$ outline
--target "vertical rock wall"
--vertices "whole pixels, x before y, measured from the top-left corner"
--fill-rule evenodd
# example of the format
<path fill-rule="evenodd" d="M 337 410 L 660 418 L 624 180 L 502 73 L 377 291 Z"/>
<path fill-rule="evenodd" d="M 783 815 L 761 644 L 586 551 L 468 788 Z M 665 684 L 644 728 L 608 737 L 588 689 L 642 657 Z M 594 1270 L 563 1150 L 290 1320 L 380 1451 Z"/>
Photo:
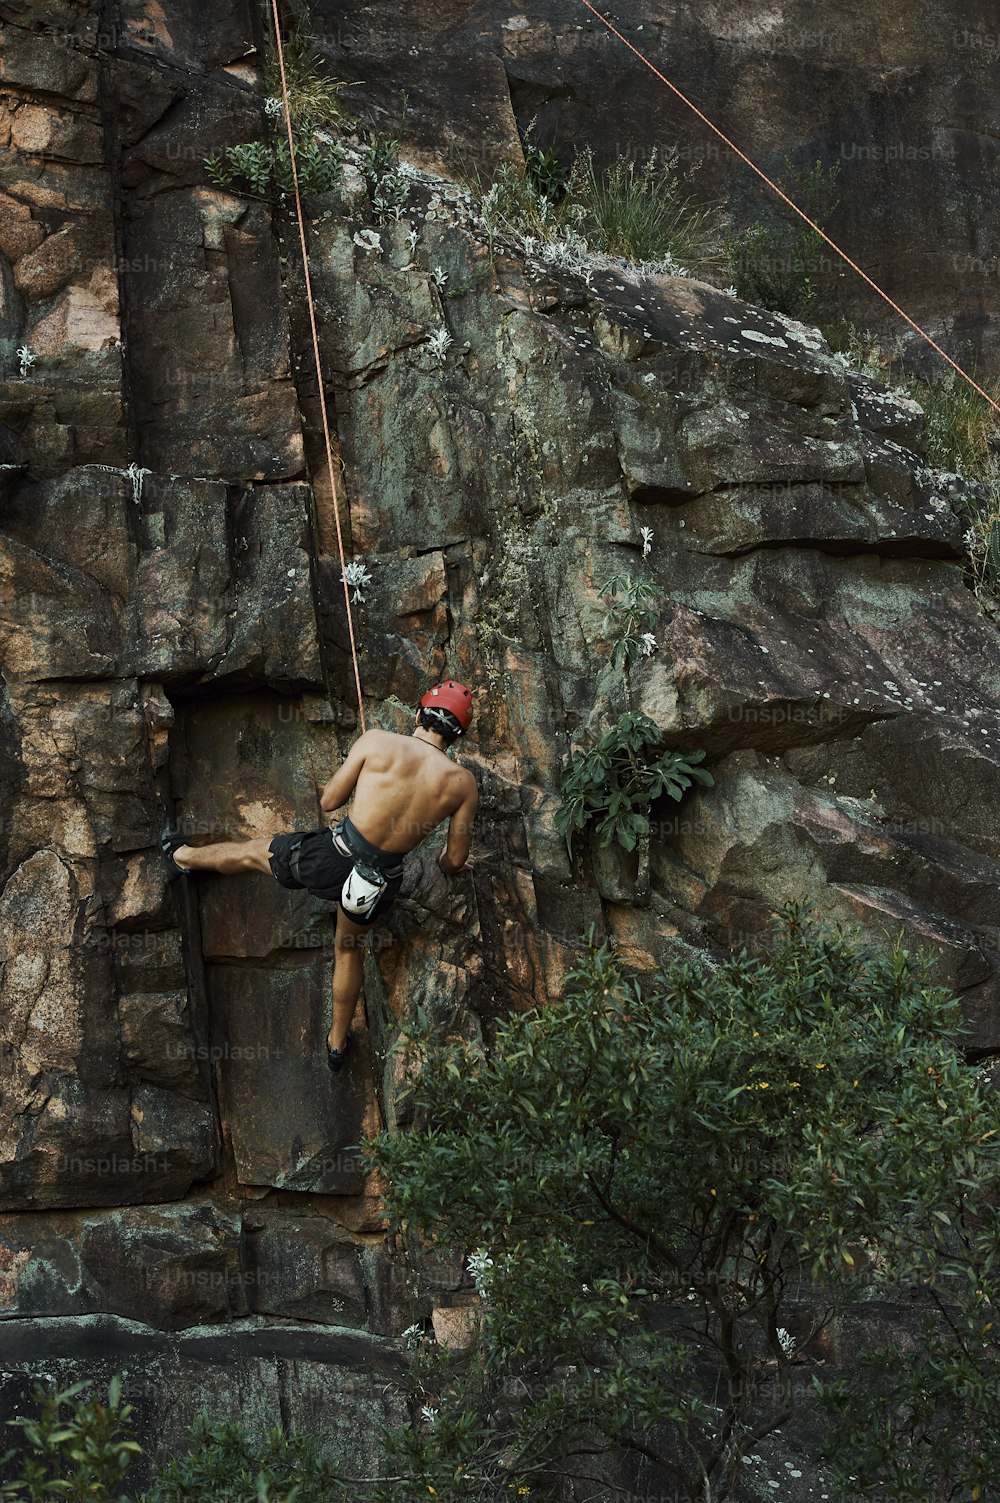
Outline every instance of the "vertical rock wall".
<path fill-rule="evenodd" d="M 981 1053 L 998 1049 L 995 808 L 1000 680 L 996 629 L 966 586 L 956 485 L 922 465 L 920 412 L 845 370 L 816 334 L 704 286 L 596 263 L 585 280 L 489 236 L 470 201 L 445 180 L 411 167 L 400 217 L 377 211 L 357 154 L 347 156 L 338 189 L 309 203 L 309 227 L 328 392 L 335 417 L 349 549 L 373 575 L 357 618 L 369 718 L 404 731 L 426 681 L 447 670 L 475 685 L 476 732 L 462 754 L 482 783 L 476 868 L 448 884 L 422 852 L 370 955 L 351 1071 L 333 1084 L 324 1064 L 332 932 L 327 908 L 256 877 L 169 883 L 155 840 L 169 816 L 195 841 L 317 825 L 318 791 L 356 733 L 331 503 L 325 489 L 294 235 L 274 205 L 210 187 L 202 162 L 226 144 L 266 134 L 256 59 L 263 14 L 247 2 L 216 10 L 136 1 L 95 16 L 83 5 L 2 4 L 0 222 L 0 858 L 0 1382 L 9 1408 L 41 1355 L 51 1371 L 127 1372 L 161 1442 L 175 1444 L 198 1402 L 224 1388 L 245 1413 L 311 1421 L 337 1411 L 365 1465 L 404 1327 L 469 1297 L 456 1263 L 412 1263 L 383 1226 L 358 1145 L 405 1114 L 391 1038 L 410 1007 L 431 1007 L 469 1037 L 489 1036 L 496 1013 L 557 995 L 576 943 L 592 923 L 643 970 L 685 945 L 722 950 L 753 942 L 786 896 L 810 898 L 832 916 L 942 947 L 941 977 L 963 994 Z M 626 568 L 656 589 L 658 650 L 631 673 L 631 704 L 654 717 L 674 746 L 707 748 L 717 787 L 659 811 L 641 857 L 590 854 L 571 865 L 553 826 L 563 754 L 625 706 L 626 684 L 611 666 L 601 583 Z"/>

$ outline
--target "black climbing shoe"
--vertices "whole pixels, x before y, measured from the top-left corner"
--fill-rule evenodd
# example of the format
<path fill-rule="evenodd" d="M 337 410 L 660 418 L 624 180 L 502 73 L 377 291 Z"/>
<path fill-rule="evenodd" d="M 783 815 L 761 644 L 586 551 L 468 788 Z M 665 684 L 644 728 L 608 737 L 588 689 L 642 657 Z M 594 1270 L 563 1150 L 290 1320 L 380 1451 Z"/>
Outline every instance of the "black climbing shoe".
<path fill-rule="evenodd" d="M 166 827 L 160 835 L 160 847 L 167 860 L 169 874 L 172 879 L 182 876 L 191 875 L 191 870 L 178 865 L 174 857 L 174 852 L 181 846 L 187 843 L 186 839 L 176 827 Z"/>
<path fill-rule="evenodd" d="M 343 1068 L 350 1050 L 350 1034 L 348 1034 L 344 1047 L 341 1051 L 334 1050 L 328 1046 L 327 1051 L 329 1069 L 336 1074 Z"/>

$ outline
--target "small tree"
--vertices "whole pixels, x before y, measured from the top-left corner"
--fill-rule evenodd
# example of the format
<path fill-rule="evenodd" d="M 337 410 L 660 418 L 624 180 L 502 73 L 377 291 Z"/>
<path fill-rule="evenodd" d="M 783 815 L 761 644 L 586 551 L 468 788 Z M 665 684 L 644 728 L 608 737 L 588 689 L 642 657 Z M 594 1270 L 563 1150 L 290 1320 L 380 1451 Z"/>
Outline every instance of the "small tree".
<path fill-rule="evenodd" d="M 479 1249 L 469 1263 L 483 1299 L 481 1340 L 471 1365 L 423 1369 L 417 1394 L 421 1415 L 394 1442 L 413 1478 L 412 1496 L 508 1498 L 594 1465 L 593 1454 L 614 1451 L 645 1489 L 707 1503 L 732 1497 L 744 1455 L 786 1420 L 807 1386 L 819 1332 L 842 1310 L 873 1295 L 902 1294 L 935 1312 L 934 1342 L 907 1335 L 906 1375 L 878 1409 L 880 1435 L 851 1452 L 852 1495 L 890 1474 L 882 1465 L 889 1442 L 906 1450 L 910 1473 L 932 1479 L 940 1458 L 923 1442 L 909 1384 L 931 1383 L 933 1413 L 948 1404 L 967 1454 L 953 1446 L 948 1485 L 985 1488 L 978 1462 L 988 1405 L 1000 1397 L 995 1347 L 989 1346 L 996 1219 L 986 1202 L 998 1180 L 999 1109 L 957 1050 L 958 1003 L 928 981 L 928 962 L 902 950 L 873 954 L 840 932 L 817 927 L 791 908 L 769 958 L 738 957 L 719 965 L 673 963 L 646 987 L 627 975 L 608 944 L 586 951 L 559 1001 L 501 1024 L 494 1053 L 485 1063 L 418 1026 L 411 1041 L 417 1114 L 414 1131 L 378 1140 L 373 1155 L 390 1180 L 389 1210 L 437 1242 Z M 975 1310 L 977 1402 L 947 1390 L 942 1376 L 967 1359 L 969 1301 Z M 863 1389 L 842 1384 L 831 1392 L 831 1406 L 874 1431 Z M 889 1488 L 878 1499 L 918 1496 Z"/>

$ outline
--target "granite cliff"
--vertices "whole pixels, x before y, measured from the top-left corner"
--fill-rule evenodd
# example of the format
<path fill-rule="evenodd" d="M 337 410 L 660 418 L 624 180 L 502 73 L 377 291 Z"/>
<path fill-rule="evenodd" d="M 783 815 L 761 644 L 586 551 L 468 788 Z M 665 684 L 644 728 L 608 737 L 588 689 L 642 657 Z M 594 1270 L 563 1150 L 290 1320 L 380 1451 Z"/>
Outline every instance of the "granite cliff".
<path fill-rule="evenodd" d="M 444 1337 L 472 1290 L 459 1262 L 412 1258 L 384 1226 L 357 1144 L 400 1118 L 393 1031 L 421 1003 L 487 1041 L 496 1014 L 556 995 L 578 940 L 592 924 L 643 971 L 680 946 L 722 951 L 756 942 L 774 908 L 793 895 L 873 933 L 938 946 L 941 978 L 963 997 L 979 1055 L 1000 1052 L 998 932 L 1000 681 L 997 629 L 968 588 L 957 480 L 927 468 L 920 409 L 849 370 L 815 330 L 742 303 L 706 283 L 597 261 L 583 276 L 491 233 L 432 141 L 514 158 L 528 113 L 570 132 L 596 131 L 594 37 L 491 7 L 428 7 L 417 44 L 397 7 L 340 7 L 323 44 L 368 108 L 389 110 L 396 86 L 411 83 L 412 131 L 398 216 L 380 208 L 360 151 L 347 151 L 336 189 L 310 200 L 309 236 L 350 552 L 372 575 L 356 613 L 369 720 L 404 730 L 427 680 L 448 672 L 474 685 L 478 718 L 464 755 L 483 797 L 475 868 L 448 884 L 418 853 L 401 900 L 371 950 L 351 1072 L 332 1087 L 323 1056 L 331 956 L 329 911 L 257 878 L 169 883 L 156 838 L 170 815 L 193 841 L 316 825 L 319 789 L 357 732 L 338 562 L 293 224 L 279 205 L 212 186 L 204 157 L 267 131 L 258 63 L 268 12 L 243 0 L 208 10 L 176 0 L 104 6 L 0 3 L 0 655 L 0 1092 L 0 1391 L 10 1411 L 35 1372 L 128 1372 L 151 1436 L 172 1447 L 205 1397 L 362 1438 L 386 1411 L 404 1327 L 431 1317 Z M 630 671 L 630 699 L 679 747 L 705 747 L 716 787 L 663 810 L 640 852 L 568 854 L 554 827 L 563 758 L 625 705 L 621 672 L 611 667 L 601 583 L 625 567 L 656 588 L 658 649 Z M 956 339 L 972 316 L 987 357 L 996 331 L 962 276 L 931 282 L 893 254 L 894 291 Z M 894 32 L 886 97 L 913 111 L 948 88 L 917 61 L 944 12 L 928 5 L 928 31 Z M 950 214 L 989 174 L 967 142 L 946 190 L 923 201 L 949 255 L 972 255 L 978 229 Z M 794 49 L 768 62 L 774 151 L 808 141 Z M 733 56 L 758 56 L 759 34 L 723 6 L 656 8 L 680 45 L 711 11 Z M 642 84 L 617 122 L 638 138 L 651 107 Z M 902 230 L 885 204 L 884 245 Z M 756 106 L 748 74 L 743 140 Z"/>

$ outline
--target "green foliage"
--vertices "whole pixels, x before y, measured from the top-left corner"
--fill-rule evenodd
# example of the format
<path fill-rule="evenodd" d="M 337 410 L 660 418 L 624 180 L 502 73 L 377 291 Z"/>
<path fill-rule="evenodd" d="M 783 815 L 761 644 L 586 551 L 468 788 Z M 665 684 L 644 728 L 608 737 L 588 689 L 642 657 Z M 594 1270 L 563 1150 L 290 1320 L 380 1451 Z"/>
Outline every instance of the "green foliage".
<path fill-rule="evenodd" d="M 658 263 L 670 261 L 687 266 L 707 262 L 709 245 L 716 234 L 717 208 L 696 203 L 687 191 L 679 170 L 676 150 L 661 160 L 654 149 L 644 162 L 621 158 L 602 174 L 597 171 L 589 148 L 577 156 L 568 185 L 567 194 L 581 204 L 584 212 L 580 227 L 591 247 L 631 261 Z"/>
<path fill-rule="evenodd" d="M 910 393 L 920 404 L 926 416 L 927 461 L 934 467 L 958 472 L 971 478 L 986 478 L 990 463 L 991 447 L 1000 436 L 996 414 L 972 386 L 949 368 L 929 380 L 912 381 L 909 386 Z M 995 400 L 1000 400 L 1000 379 L 990 383 L 979 377 L 973 364 L 970 373 Z"/>
<path fill-rule="evenodd" d="M 32 1398 L 38 1409 L 37 1417 L 19 1417 L 7 1423 L 21 1432 L 21 1446 L 5 1453 L 1 1465 L 16 1461 L 19 1474 L 0 1488 L 0 1497 L 34 1503 L 60 1498 L 73 1503 L 98 1498 L 104 1503 L 117 1503 L 127 1497 L 120 1489 L 126 1472 L 141 1448 L 125 1431 L 133 1406 L 121 1403 L 121 1382 L 117 1376 L 110 1381 L 106 1402 L 83 1393 L 88 1384 L 80 1382 L 59 1392 L 41 1385 L 34 1390 Z"/>
<path fill-rule="evenodd" d="M 221 157 L 206 157 L 205 166 L 211 181 L 220 186 L 248 192 L 257 196 L 266 196 L 273 185 L 282 195 L 294 192 L 290 153 L 287 139 L 272 142 L 250 142 L 227 148 Z M 340 149 L 300 136 L 295 145 L 295 160 L 302 196 L 307 197 L 327 191 L 337 185 L 343 158 Z"/>
<path fill-rule="evenodd" d="M 822 263 L 824 240 L 789 209 L 771 196 L 765 216 L 746 229 L 727 236 L 726 246 L 736 290 L 741 298 L 797 319 L 815 316 L 821 295 L 816 279 Z M 840 164 L 826 170 L 818 159 L 809 174 L 797 169 L 786 156 L 784 173 L 777 181 L 780 188 L 824 231 L 837 205 L 834 197 Z"/>
<path fill-rule="evenodd" d="M 963 1497 L 983 1455 L 994 1479 L 996 1439 L 983 1433 L 983 1417 L 1000 1402 L 1000 1376 L 992 1330 L 996 1293 L 1000 1107 L 959 1053 L 959 1003 L 929 981 L 928 963 L 900 949 L 873 954 L 841 933 L 815 927 L 791 907 L 769 958 L 741 955 L 719 965 L 672 963 L 647 986 L 627 974 L 608 945 L 585 952 L 561 999 L 499 1024 L 494 1055 L 484 1062 L 464 1047 L 417 1028 L 409 1047 L 417 1122 L 412 1132 L 380 1138 L 372 1155 L 391 1183 L 388 1211 L 444 1245 L 481 1248 L 473 1267 L 484 1301 L 480 1361 L 467 1382 L 452 1370 L 420 1380 L 438 1412 L 430 1441 L 420 1420 L 410 1441 L 415 1496 L 460 1497 L 462 1468 L 474 1467 L 481 1496 L 494 1497 L 572 1468 L 580 1452 L 621 1449 L 657 1462 L 683 1498 L 731 1497 L 743 1455 L 788 1418 L 801 1391 L 792 1364 L 810 1364 L 814 1336 L 838 1311 L 876 1296 L 951 1314 L 975 1300 L 977 1325 L 937 1321 L 941 1353 L 901 1332 L 894 1357 L 897 1380 L 873 1410 L 865 1393 L 835 1390 L 830 1399 L 851 1416 L 852 1499 L 917 1497 L 877 1483 L 889 1443 L 904 1447 L 919 1419 L 907 1397 L 929 1385 L 930 1404 L 953 1424 L 954 1444 L 936 1451 L 938 1428 L 905 1452 L 913 1479 L 948 1464 L 953 1497 Z M 979 1375 L 975 1402 L 965 1339 Z"/>
<path fill-rule="evenodd" d="M 399 139 L 383 137 L 372 131 L 364 155 L 364 169 L 367 176 L 377 182 L 392 172 L 398 163 L 399 151 Z"/>
<path fill-rule="evenodd" d="M 901 1360 L 900 1345 L 882 1345 L 863 1354 L 859 1367 L 850 1377 L 816 1386 L 831 1423 L 821 1457 L 831 1465 L 836 1484 L 848 1498 L 855 1495 L 852 1477 L 880 1478 L 877 1496 L 916 1503 L 938 1496 L 993 1503 L 1000 1498 L 1000 1433 L 996 1422 L 1000 1392 L 1000 1366 L 994 1329 L 995 1303 L 969 1286 L 954 1293 L 948 1304 L 935 1298 L 935 1313 L 921 1317 L 917 1333 L 918 1361 Z M 968 1270 L 994 1259 L 1000 1242 L 1000 1223 L 995 1206 L 983 1206 L 979 1215 L 980 1229 L 973 1243 Z M 858 1414 L 866 1416 L 864 1426 L 858 1427 Z"/>
<path fill-rule="evenodd" d="M 958 473 L 971 483 L 960 502 L 967 529 L 964 536 L 974 590 L 984 607 L 995 612 L 1000 595 L 1000 425 L 991 406 L 953 370 L 945 370 L 928 379 L 905 376 L 899 347 L 887 351 L 873 332 L 860 330 L 840 320 L 822 328 L 833 349 L 839 350 L 855 369 L 918 402 L 925 413 L 927 462 L 932 467 Z M 970 373 L 994 400 L 1000 400 L 1000 379 L 980 377 L 970 359 Z"/>
<path fill-rule="evenodd" d="M 27 1503 L 59 1498 L 69 1503 L 128 1503 L 128 1495 L 120 1490 L 125 1473 L 141 1448 L 131 1435 L 132 1405 L 121 1403 L 121 1378 L 112 1378 L 105 1404 L 83 1392 L 89 1386 L 82 1381 L 59 1393 L 40 1387 L 33 1393 L 39 1416 L 9 1421 L 21 1432 L 22 1445 L 3 1456 L 2 1464 L 17 1463 L 18 1477 L 0 1488 L 0 1497 Z M 142 1503 L 295 1503 L 331 1503 L 344 1493 L 333 1461 L 314 1439 L 294 1431 L 288 1435 L 275 1428 L 256 1446 L 242 1425 L 228 1421 L 213 1423 L 203 1411 L 192 1426 L 187 1452 L 171 1458 L 142 1496 Z M 352 1485 L 352 1496 L 362 1496 Z"/>
<path fill-rule="evenodd" d="M 614 638 L 612 660 L 615 666 L 626 666 L 638 657 L 647 655 L 648 639 L 657 621 L 657 613 L 652 604 L 656 597 L 654 588 L 645 580 L 637 580 L 629 574 L 621 574 L 610 577 L 601 588 L 600 593 L 611 600 L 602 627 L 604 634 Z"/>
<path fill-rule="evenodd" d="M 191 1429 L 188 1452 L 180 1458 L 171 1458 L 143 1498 L 143 1503 L 235 1503 L 329 1503 L 343 1494 L 334 1463 L 313 1439 L 294 1431 L 289 1435 L 276 1428 L 256 1447 L 242 1426 L 232 1421 L 212 1422 L 203 1411 Z"/>
<path fill-rule="evenodd" d="M 571 851 L 573 834 L 594 823 L 596 837 L 603 847 L 615 840 L 627 850 L 633 850 L 639 838 L 649 832 L 648 807 L 664 794 L 679 801 L 694 782 L 713 787 L 713 776 L 698 765 L 706 757 L 703 751 L 681 752 L 663 747 L 662 735 L 654 721 L 643 715 L 628 711 L 587 751 L 572 752 L 561 785 L 563 802 L 556 816 L 556 827 L 566 839 Z"/>
<path fill-rule="evenodd" d="M 605 172 L 597 172 L 589 148 L 576 156 L 568 172 L 557 152 L 532 146 L 526 151 L 524 171 L 504 163 L 487 185 L 477 171 L 472 176 L 489 227 L 503 221 L 522 234 L 539 237 L 565 249 L 578 258 L 591 250 L 633 261 L 675 265 L 710 264 L 710 246 L 718 237 L 716 206 L 698 205 L 688 192 L 678 168 L 676 152 L 661 161 L 654 152 L 644 163 L 622 158 Z"/>
<path fill-rule="evenodd" d="M 555 203 L 565 194 L 569 183 L 570 173 L 554 150 L 544 150 L 537 146 L 530 146 L 525 153 L 525 176 L 534 193 Z"/>

